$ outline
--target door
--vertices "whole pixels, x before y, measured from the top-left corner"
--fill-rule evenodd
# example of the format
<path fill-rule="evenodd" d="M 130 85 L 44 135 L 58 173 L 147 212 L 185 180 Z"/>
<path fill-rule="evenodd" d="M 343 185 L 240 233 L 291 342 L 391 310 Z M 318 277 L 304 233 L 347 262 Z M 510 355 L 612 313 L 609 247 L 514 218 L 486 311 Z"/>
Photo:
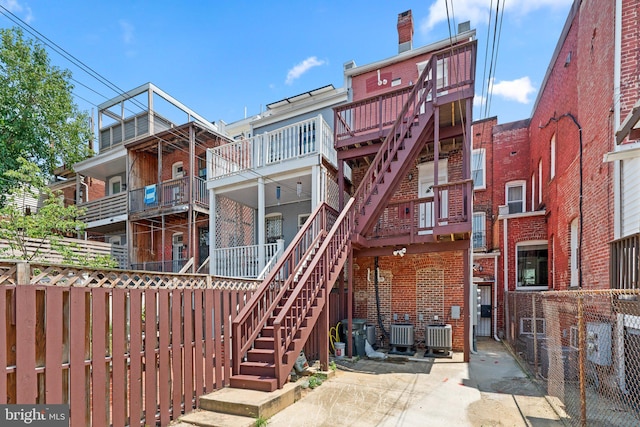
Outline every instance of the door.
<path fill-rule="evenodd" d="M 208 227 L 198 227 L 199 245 L 198 264 L 199 268 L 205 261 L 209 256 L 209 231 Z"/>
<path fill-rule="evenodd" d="M 183 233 L 175 233 L 172 237 L 172 272 L 179 272 L 184 264 L 184 251 L 185 247 L 183 241 Z"/>
<path fill-rule="evenodd" d="M 490 337 L 491 335 L 491 321 L 492 317 L 491 294 L 492 285 L 482 285 L 478 287 L 480 291 L 480 317 L 478 323 L 477 336 Z"/>
<path fill-rule="evenodd" d="M 180 202 L 182 198 L 182 188 L 183 182 L 179 179 L 184 177 L 184 170 L 182 162 L 177 162 L 172 165 L 172 177 L 173 181 L 171 185 L 172 185 L 172 202 L 176 203 Z"/>
<path fill-rule="evenodd" d="M 419 164 L 419 187 L 418 189 L 420 198 L 433 197 L 435 193 L 433 189 L 435 182 L 435 177 L 434 162 Z M 435 206 L 434 202 L 425 202 L 420 204 L 419 208 L 419 228 L 422 229 L 418 234 L 432 234 L 436 219 L 434 210 Z M 447 159 L 439 160 L 438 169 L 438 184 L 443 184 L 448 182 Z M 446 191 L 440 193 L 442 197 L 440 208 L 440 216 L 445 218 L 448 214 L 448 205 Z"/>

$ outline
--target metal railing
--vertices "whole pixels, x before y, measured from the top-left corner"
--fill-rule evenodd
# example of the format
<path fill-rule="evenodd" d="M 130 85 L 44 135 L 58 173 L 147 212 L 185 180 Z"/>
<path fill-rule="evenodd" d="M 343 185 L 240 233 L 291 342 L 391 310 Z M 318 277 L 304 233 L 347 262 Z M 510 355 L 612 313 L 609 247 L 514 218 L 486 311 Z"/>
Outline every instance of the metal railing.
<path fill-rule="evenodd" d="M 614 241 L 610 243 L 610 287 L 613 289 L 639 289 L 640 263 L 640 232 Z"/>
<path fill-rule="evenodd" d="M 206 181 L 198 177 L 185 176 L 185 177 L 165 181 L 159 184 L 152 184 L 143 188 L 134 189 L 129 192 L 129 212 L 134 213 L 188 204 L 190 200 L 189 195 L 190 188 L 193 188 L 193 203 L 202 207 L 208 208 L 209 202 L 209 194 L 206 188 Z"/>

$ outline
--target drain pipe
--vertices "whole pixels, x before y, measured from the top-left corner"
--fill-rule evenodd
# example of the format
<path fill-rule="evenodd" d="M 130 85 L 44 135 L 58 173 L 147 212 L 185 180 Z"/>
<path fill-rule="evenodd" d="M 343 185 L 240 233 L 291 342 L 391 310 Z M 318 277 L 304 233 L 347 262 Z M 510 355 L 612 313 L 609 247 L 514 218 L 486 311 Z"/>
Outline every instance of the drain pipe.
<path fill-rule="evenodd" d="M 501 341 L 497 334 L 497 309 L 498 299 L 497 290 L 498 284 L 497 280 L 498 274 L 498 257 L 494 255 L 494 270 L 493 301 L 493 320 L 494 340 L 498 342 Z"/>
<path fill-rule="evenodd" d="M 388 342 L 390 337 L 390 333 L 385 330 L 380 311 L 379 283 L 378 280 L 378 262 L 379 260 L 377 256 L 374 259 L 374 283 L 376 302 L 377 317 L 378 325 Z"/>

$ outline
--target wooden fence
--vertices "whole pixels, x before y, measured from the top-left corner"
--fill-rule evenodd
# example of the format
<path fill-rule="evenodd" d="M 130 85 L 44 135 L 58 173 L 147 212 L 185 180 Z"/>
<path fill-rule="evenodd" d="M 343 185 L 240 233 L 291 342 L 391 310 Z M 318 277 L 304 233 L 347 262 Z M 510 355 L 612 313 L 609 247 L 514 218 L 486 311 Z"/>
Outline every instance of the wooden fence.
<path fill-rule="evenodd" d="M 225 338 L 225 332 L 231 331 L 231 320 L 250 297 L 257 283 L 253 281 L 217 280 L 212 276 L 113 270 L 96 270 L 17 262 L 0 261 L 0 344 L 0 365 L 6 368 L 0 376 L 0 402 L 23 404 L 69 404 L 71 426 L 135 426 L 167 425 L 182 414 L 196 408 L 200 396 L 228 384 L 231 368 L 230 340 Z"/>

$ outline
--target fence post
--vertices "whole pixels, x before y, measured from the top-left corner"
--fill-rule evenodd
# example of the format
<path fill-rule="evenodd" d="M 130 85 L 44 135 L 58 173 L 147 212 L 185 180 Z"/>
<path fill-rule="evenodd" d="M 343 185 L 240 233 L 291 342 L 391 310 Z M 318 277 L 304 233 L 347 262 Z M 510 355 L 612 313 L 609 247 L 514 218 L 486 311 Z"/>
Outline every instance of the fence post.
<path fill-rule="evenodd" d="M 586 400 L 586 373 L 585 369 L 586 361 L 586 333 L 584 319 L 584 305 L 583 296 L 581 293 L 578 297 L 578 323 L 579 345 L 579 385 L 580 393 L 581 415 L 581 426 L 587 426 Z"/>
<path fill-rule="evenodd" d="M 17 285 L 30 285 L 30 264 L 24 261 L 20 261 L 16 263 Z"/>
<path fill-rule="evenodd" d="M 536 303 L 536 293 L 531 293 L 532 301 L 532 308 L 533 316 L 532 314 L 533 332 L 533 342 L 534 364 L 534 371 L 537 376 L 538 366 L 538 361 L 537 346 L 538 342 L 537 333 L 537 326 Z"/>

